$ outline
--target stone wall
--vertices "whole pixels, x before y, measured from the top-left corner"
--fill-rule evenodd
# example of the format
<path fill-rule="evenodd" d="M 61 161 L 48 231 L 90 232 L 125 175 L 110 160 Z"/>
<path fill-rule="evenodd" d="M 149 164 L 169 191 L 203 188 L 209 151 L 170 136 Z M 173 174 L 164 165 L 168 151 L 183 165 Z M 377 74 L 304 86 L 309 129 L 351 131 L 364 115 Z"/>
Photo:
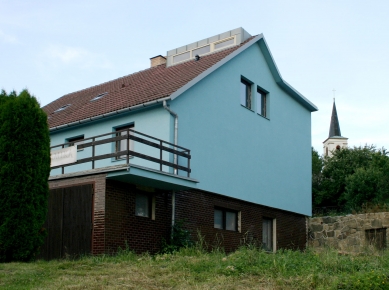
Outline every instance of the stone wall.
<path fill-rule="evenodd" d="M 332 247 L 344 252 L 350 252 L 359 253 L 364 252 L 367 248 L 378 249 L 385 247 L 389 237 L 389 230 L 385 230 L 389 227 L 389 212 L 384 212 L 380 213 L 374 213 L 351 215 L 329 217 L 331 216 L 310 218 L 308 222 L 309 232 L 309 238 L 308 242 L 310 246 L 317 248 L 318 247 Z"/>

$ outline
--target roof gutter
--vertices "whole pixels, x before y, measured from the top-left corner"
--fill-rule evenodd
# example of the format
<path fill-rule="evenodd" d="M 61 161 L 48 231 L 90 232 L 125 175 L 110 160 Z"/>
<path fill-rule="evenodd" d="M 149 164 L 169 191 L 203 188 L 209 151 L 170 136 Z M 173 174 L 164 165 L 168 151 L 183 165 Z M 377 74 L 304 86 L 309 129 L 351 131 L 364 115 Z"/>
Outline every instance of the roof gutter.
<path fill-rule="evenodd" d="M 133 111 L 144 108 L 144 107 L 148 107 L 152 105 L 158 104 L 171 99 L 170 96 L 169 96 L 152 101 L 140 104 L 130 107 L 114 111 L 108 113 L 95 116 L 81 120 L 74 122 L 69 123 L 54 127 L 49 128 L 49 131 L 52 132 L 70 127 L 74 126 L 91 122 L 96 120 L 113 116 L 129 112 L 129 111 Z"/>

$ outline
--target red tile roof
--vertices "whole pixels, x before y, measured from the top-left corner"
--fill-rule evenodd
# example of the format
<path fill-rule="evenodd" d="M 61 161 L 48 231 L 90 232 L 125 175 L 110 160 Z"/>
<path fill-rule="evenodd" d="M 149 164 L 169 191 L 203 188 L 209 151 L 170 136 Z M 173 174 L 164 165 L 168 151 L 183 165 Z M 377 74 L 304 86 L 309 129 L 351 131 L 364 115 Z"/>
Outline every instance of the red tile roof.
<path fill-rule="evenodd" d="M 67 94 L 42 108 L 49 116 L 48 121 L 50 129 L 51 128 L 89 118 L 155 100 L 169 96 L 197 76 L 252 39 L 252 37 L 240 45 L 215 53 L 201 57 L 201 61 L 189 61 L 169 67 L 162 65 L 157 66 L 92 87 L 83 90 Z M 58 112 L 54 112 L 59 108 L 68 104 L 72 104 L 67 109 Z M 96 101 L 90 100 L 105 92 L 109 93 Z"/>

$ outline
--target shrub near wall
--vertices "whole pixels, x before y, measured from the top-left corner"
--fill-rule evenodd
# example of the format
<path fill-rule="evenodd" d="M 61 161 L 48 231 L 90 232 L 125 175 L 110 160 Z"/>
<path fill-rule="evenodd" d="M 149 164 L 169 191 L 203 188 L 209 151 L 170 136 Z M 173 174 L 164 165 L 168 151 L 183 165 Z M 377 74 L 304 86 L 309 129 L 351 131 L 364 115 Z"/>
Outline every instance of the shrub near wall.
<path fill-rule="evenodd" d="M 50 141 L 46 115 L 41 109 L 35 97 L 31 96 L 28 91 L 24 90 L 18 96 L 14 91 L 8 95 L 3 90 L 0 95 L 0 261 L 26 261 L 31 259 L 42 244 L 45 234 L 42 226 L 46 218 L 48 193 L 48 178 L 50 170 Z"/>

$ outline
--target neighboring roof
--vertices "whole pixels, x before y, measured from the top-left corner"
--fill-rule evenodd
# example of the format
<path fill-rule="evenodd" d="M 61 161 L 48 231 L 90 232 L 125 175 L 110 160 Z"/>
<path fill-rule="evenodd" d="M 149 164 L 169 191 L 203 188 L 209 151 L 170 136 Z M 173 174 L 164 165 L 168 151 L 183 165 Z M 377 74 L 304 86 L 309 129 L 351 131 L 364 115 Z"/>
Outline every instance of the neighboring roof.
<path fill-rule="evenodd" d="M 279 85 L 295 99 L 305 107 L 311 111 L 316 111 L 317 107 L 310 102 L 283 80 L 272 57 L 262 34 L 251 38 L 241 44 L 212 54 L 202 56 L 200 61 L 188 61 L 168 67 L 165 64 L 154 67 L 92 87 L 65 95 L 42 108 L 48 115 L 48 122 L 51 131 L 71 126 L 141 107 L 167 99 L 174 99 L 203 78 L 240 53 L 252 45 L 258 42 L 273 75 L 278 85 Z M 90 101 L 102 93 L 108 93 L 95 101 Z M 63 110 L 56 112 L 54 111 L 66 105 L 70 105 Z"/>
<path fill-rule="evenodd" d="M 330 126 L 328 139 L 329 138 L 336 136 L 341 136 L 341 133 L 340 126 L 338 118 L 337 113 L 335 102 L 335 99 L 334 99 L 332 112 Z"/>

